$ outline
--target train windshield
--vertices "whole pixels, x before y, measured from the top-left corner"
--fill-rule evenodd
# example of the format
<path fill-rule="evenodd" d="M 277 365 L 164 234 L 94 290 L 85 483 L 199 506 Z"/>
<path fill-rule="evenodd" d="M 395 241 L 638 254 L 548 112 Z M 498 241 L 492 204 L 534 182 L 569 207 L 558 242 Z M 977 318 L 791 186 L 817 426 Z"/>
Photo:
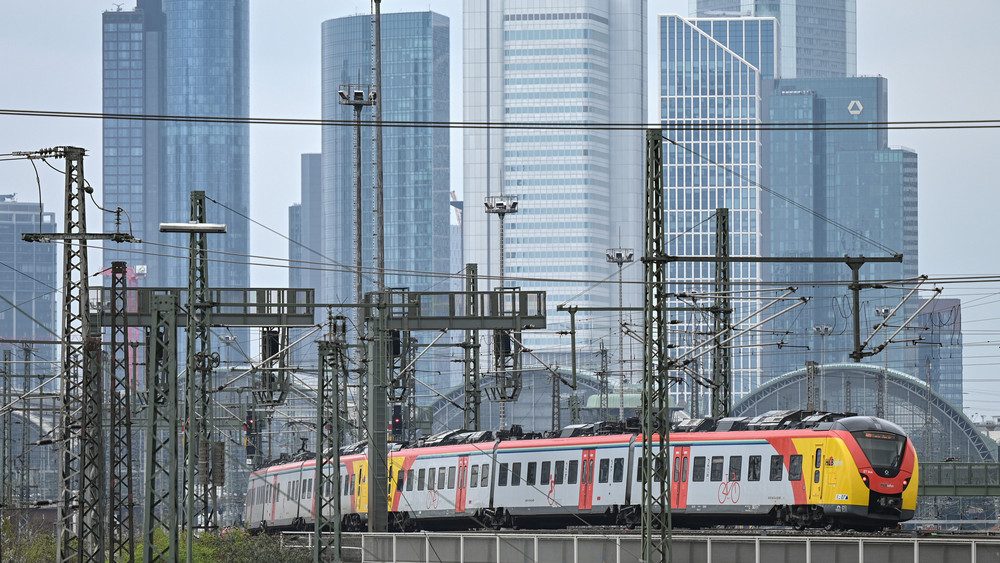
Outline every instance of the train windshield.
<path fill-rule="evenodd" d="M 892 433 L 869 430 L 851 432 L 872 466 L 897 468 L 900 466 L 907 437 Z"/>

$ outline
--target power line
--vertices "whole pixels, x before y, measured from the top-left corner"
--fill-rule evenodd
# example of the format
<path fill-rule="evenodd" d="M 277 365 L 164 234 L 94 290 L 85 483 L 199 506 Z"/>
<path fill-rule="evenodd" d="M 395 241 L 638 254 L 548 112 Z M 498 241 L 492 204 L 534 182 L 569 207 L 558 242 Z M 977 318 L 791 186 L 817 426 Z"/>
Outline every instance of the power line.
<path fill-rule="evenodd" d="M 1000 129 L 1000 120 L 934 120 L 867 122 L 834 122 L 807 124 L 788 122 L 760 123 L 724 122 L 710 123 L 686 121 L 669 122 L 669 128 L 677 130 L 784 131 L 813 130 L 916 130 L 939 129 Z M 0 109 L 0 115 L 27 117 L 41 117 L 87 119 L 113 119 L 151 121 L 301 126 L 354 126 L 353 120 L 333 120 L 327 119 L 197 116 L 42 110 Z M 530 129 L 603 130 L 633 130 L 640 131 L 663 128 L 663 123 L 622 123 L 552 122 L 476 122 L 454 121 L 403 121 L 381 120 L 382 127 L 411 127 L 461 129 Z M 0 153 L 0 159 L 16 155 Z M 375 121 L 367 122 L 376 125 Z"/>

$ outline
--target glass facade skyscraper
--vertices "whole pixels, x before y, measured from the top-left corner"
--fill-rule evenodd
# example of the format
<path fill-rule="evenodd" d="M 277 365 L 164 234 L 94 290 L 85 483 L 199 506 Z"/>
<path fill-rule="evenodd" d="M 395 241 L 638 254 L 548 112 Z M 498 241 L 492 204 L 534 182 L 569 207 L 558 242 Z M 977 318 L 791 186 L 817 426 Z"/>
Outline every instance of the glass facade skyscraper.
<path fill-rule="evenodd" d="M 762 83 L 775 75 L 778 65 L 777 22 L 773 18 L 687 19 L 676 16 L 661 16 L 659 23 L 662 62 L 660 99 L 664 146 L 665 230 L 668 254 L 679 256 L 705 256 L 715 254 L 716 209 L 729 208 L 730 254 L 734 256 L 761 256 L 761 138 L 757 126 L 761 121 Z M 705 310 L 714 304 L 715 265 L 707 262 L 681 262 L 668 264 L 668 294 L 680 295 L 669 304 L 691 310 L 677 313 L 675 331 L 667 337 L 676 348 L 674 357 L 694 356 L 711 347 L 712 320 Z M 760 265 L 750 262 L 735 262 L 729 268 L 732 317 L 737 329 L 749 327 L 762 300 L 756 290 L 761 278 Z M 739 398 L 759 385 L 760 361 L 758 354 L 759 334 L 752 331 L 731 343 L 733 398 Z M 688 378 L 677 390 L 696 412 L 706 413 L 707 395 Z M 711 362 L 706 360 L 694 368 L 701 374 L 711 373 Z"/>
<path fill-rule="evenodd" d="M 301 154 L 301 203 L 290 206 L 288 211 L 289 237 L 288 251 L 289 259 L 288 288 L 311 288 L 317 291 L 317 296 L 322 284 L 322 265 L 325 261 L 322 254 L 322 180 L 321 175 L 322 155 L 318 153 Z M 290 352 L 296 365 L 316 365 L 318 352 L 314 337 L 292 348 Z M 313 329 L 310 328 L 292 328 L 290 332 L 290 338 L 293 343 Z"/>
<path fill-rule="evenodd" d="M 418 274 L 422 272 L 446 273 L 450 271 L 450 229 L 449 133 L 446 128 L 416 126 L 383 128 L 384 221 L 386 282 L 389 288 L 408 288 L 412 291 L 447 290 L 448 283 L 436 287 L 439 278 Z M 432 12 L 388 13 L 382 16 L 382 90 L 379 94 L 384 121 L 415 124 L 449 122 L 449 18 Z M 336 271 L 325 276 L 323 301 L 351 303 L 354 284 L 353 236 L 355 179 L 354 126 L 324 127 L 322 159 L 324 255 L 337 263 Z M 366 15 L 327 20 L 322 26 L 323 64 L 323 119 L 354 123 L 353 106 L 340 104 L 338 92 L 342 85 L 372 82 L 371 17 Z M 364 292 L 374 289 L 372 189 L 373 181 L 373 106 L 363 109 L 362 142 L 362 254 L 365 271 Z"/>
<path fill-rule="evenodd" d="M 54 213 L 42 211 L 41 204 L 16 201 L 14 195 L 2 194 L 0 198 L 0 302 L 0 338 L 58 342 L 61 337 L 53 334 L 59 332 L 56 311 L 56 301 L 60 284 L 57 271 L 57 251 L 60 245 L 32 243 L 21 240 L 24 233 L 53 233 L 57 231 Z M 54 345 L 33 346 L 35 360 L 52 361 L 58 357 L 58 347 Z M 46 366 L 32 370 L 37 374 L 50 374 L 53 370 Z M 22 382 L 15 378 L 14 388 L 22 388 Z M 15 351 L 15 358 L 22 355 Z"/>
<path fill-rule="evenodd" d="M 779 23 L 779 39 L 781 54 L 781 78 L 841 77 L 855 76 L 857 68 L 856 0 L 689 0 L 689 12 L 692 17 L 774 17 Z"/>
<path fill-rule="evenodd" d="M 917 156 L 912 150 L 889 148 L 887 129 L 875 125 L 887 121 L 887 79 L 879 77 L 828 79 L 785 79 L 766 83 L 767 122 L 801 124 L 849 123 L 854 126 L 833 128 L 813 127 L 774 128 L 765 133 L 764 184 L 770 188 L 764 198 L 765 224 L 764 255 L 818 257 L 903 255 L 903 263 L 868 263 L 859 270 L 860 279 L 880 286 L 862 292 L 862 327 L 872 327 L 881 320 L 876 311 L 897 306 L 909 289 L 903 281 L 917 278 Z M 765 364 L 766 376 L 775 376 L 804 367 L 806 360 L 818 361 L 821 354 L 827 363 L 848 361 L 852 346 L 850 295 L 845 281 L 836 286 L 830 280 L 849 280 L 851 272 L 846 264 L 772 264 L 765 268 L 766 281 L 800 286 L 799 292 L 812 300 L 788 319 L 777 321 L 773 328 L 782 334 L 783 349 L 769 352 Z M 870 361 L 912 374 L 912 347 L 895 344 Z M 911 301 L 888 324 L 899 326 L 917 307 Z M 821 326 L 831 327 L 829 336 L 821 336 Z M 871 345 L 880 344 L 885 338 L 875 336 Z M 905 333 L 898 340 L 917 336 Z"/>
<path fill-rule="evenodd" d="M 127 230 L 148 243 L 140 248 L 146 256 L 115 249 L 105 253 L 105 261 L 124 259 L 131 265 L 147 262 L 147 285 L 187 286 L 187 272 L 180 262 L 187 258 L 188 235 L 159 235 L 158 224 L 162 222 L 187 222 L 190 216 L 190 192 L 201 189 L 219 205 L 209 202 L 209 221 L 228 224 L 228 234 L 211 238 L 210 249 L 228 254 L 210 265 L 209 283 L 217 287 L 247 287 L 250 273 L 246 263 L 249 246 L 249 125 L 232 123 L 104 119 L 104 206 L 111 209 L 122 207 L 129 215 L 122 217 L 120 230 Z M 245 0 L 139 0 L 135 11 L 104 12 L 104 111 L 109 113 L 231 118 L 249 118 L 249 3 Z M 105 232 L 116 229 L 114 217 L 105 217 Z M 161 244 L 181 246 L 178 250 Z"/>
<path fill-rule="evenodd" d="M 548 331 L 523 334 L 536 352 L 569 351 L 569 339 L 557 333 L 569 329 L 569 315 L 555 310 L 560 303 L 583 308 L 617 306 L 617 265 L 607 261 L 608 248 L 625 247 L 641 254 L 644 139 L 643 131 L 608 128 L 609 124 L 634 124 L 646 122 L 646 2 L 642 0 L 466 0 L 464 4 L 464 121 L 491 124 L 490 128 L 469 128 L 464 131 L 464 246 L 466 262 L 478 263 L 482 290 L 500 285 L 500 217 L 485 210 L 486 199 L 501 196 L 516 198 L 520 210 L 503 218 L 504 273 L 507 286 L 547 291 Z M 577 316 L 577 342 L 588 358 L 597 358 L 599 340 L 617 332 L 617 315 L 582 311 Z M 628 282 L 624 288 L 624 306 L 641 306 L 641 285 Z M 640 281 L 643 272 L 637 261 L 623 270 L 626 282 Z M 552 123 L 567 125 L 563 127 L 545 127 Z"/>

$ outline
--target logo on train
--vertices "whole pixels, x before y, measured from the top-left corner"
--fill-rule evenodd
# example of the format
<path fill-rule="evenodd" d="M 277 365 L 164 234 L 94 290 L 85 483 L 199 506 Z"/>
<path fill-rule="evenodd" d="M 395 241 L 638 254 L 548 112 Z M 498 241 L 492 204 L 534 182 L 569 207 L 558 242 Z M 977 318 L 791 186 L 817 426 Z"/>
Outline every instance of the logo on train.
<path fill-rule="evenodd" d="M 718 499 L 720 504 L 724 504 L 728 500 L 735 504 L 739 502 L 740 494 L 740 486 L 738 481 L 728 481 L 720 483 L 718 494 Z"/>

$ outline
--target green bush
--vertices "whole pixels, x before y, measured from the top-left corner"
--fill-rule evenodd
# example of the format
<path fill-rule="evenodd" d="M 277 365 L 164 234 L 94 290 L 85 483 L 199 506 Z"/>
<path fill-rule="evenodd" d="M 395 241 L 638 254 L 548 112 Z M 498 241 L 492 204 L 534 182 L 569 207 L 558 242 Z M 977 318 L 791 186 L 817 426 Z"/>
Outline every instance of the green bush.
<path fill-rule="evenodd" d="M 13 517 L 0 518 L 0 560 L 4 563 L 47 563 L 56 560 L 56 541 L 50 530 L 51 526 L 31 525 L 20 528 Z"/>

